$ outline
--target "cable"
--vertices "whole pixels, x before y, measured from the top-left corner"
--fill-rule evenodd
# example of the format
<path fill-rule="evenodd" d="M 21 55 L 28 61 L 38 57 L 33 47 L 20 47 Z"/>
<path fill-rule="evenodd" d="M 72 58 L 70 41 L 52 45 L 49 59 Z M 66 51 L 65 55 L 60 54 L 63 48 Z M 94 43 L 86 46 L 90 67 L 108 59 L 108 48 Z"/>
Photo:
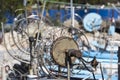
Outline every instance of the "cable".
<path fill-rule="evenodd" d="M 96 80 L 94 72 L 92 72 L 94 80 Z"/>
<path fill-rule="evenodd" d="M 92 72 L 92 73 L 94 80 L 96 80 L 95 76 L 94 71 L 89 69 L 83 61 L 83 60 L 82 58 L 82 62 L 85 67 L 88 71 Z"/>
<path fill-rule="evenodd" d="M 88 71 L 93 72 L 93 70 L 90 70 L 86 65 L 82 59 L 81 60 L 81 61 L 85 67 Z"/>
<path fill-rule="evenodd" d="M 100 68 L 102 79 L 103 80 L 104 80 L 104 78 L 102 69 L 101 62 L 100 64 Z"/>

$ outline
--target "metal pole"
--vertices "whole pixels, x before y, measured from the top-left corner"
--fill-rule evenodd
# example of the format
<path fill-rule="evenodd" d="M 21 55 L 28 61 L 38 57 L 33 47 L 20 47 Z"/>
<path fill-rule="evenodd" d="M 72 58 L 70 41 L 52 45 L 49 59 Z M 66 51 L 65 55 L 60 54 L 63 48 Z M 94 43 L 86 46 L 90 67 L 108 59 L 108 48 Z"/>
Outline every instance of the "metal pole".
<path fill-rule="evenodd" d="M 74 26 L 74 9 L 73 4 L 73 0 L 71 0 L 70 5 L 71 3 L 71 24 L 73 28 Z"/>
<path fill-rule="evenodd" d="M 24 6 L 28 5 L 27 4 L 27 0 L 24 0 L 23 3 Z"/>
<path fill-rule="evenodd" d="M 2 80 L 8 80 L 6 79 L 5 66 L 3 64 L 2 69 L 2 73 L 1 71 L 2 76 Z M 3 37 L 4 38 L 4 29 L 3 22 L 1 22 L 2 31 Z M 6 53 L 2 53 L 5 55 L 3 57 L 5 58 L 6 57 Z M 5 39 L 3 39 L 3 40 L 4 40 Z"/>
<path fill-rule="evenodd" d="M 25 8 L 25 16 L 27 22 L 27 15 L 28 17 L 27 13 L 28 15 L 27 8 L 27 0 L 24 0 L 23 3 L 23 4 Z M 27 25 L 27 24 L 26 23 L 26 25 Z"/>
<path fill-rule="evenodd" d="M 67 67 L 67 80 L 70 80 L 70 73 L 71 75 L 70 70 L 70 57 L 68 52 L 66 52 L 65 63 Z"/>
<path fill-rule="evenodd" d="M 29 37 L 29 42 L 30 54 L 30 72 L 29 70 L 30 75 L 33 75 L 33 50 L 32 52 L 34 39 L 33 37 Z"/>
<path fill-rule="evenodd" d="M 118 55 L 117 54 L 118 57 L 118 80 L 120 80 L 120 46 L 118 49 L 118 53 L 117 51 Z"/>
<path fill-rule="evenodd" d="M 74 13 L 75 7 L 72 7 L 72 27 L 74 27 L 74 16 L 75 18 Z"/>
<path fill-rule="evenodd" d="M 44 13 L 46 4 L 46 0 L 45 0 L 43 4 L 42 13 L 41 11 L 41 16 L 39 14 L 37 15 L 41 17 L 40 22 L 39 23 L 39 19 L 37 22 L 38 28 L 38 35 L 37 35 L 35 47 L 37 47 L 38 42 L 39 38 L 40 33 L 39 35 L 41 27 L 43 26 L 42 22 L 44 17 Z M 39 13 L 39 5 L 37 5 L 38 9 L 38 13 Z"/>
<path fill-rule="evenodd" d="M 71 62 L 67 61 L 67 80 L 70 80 L 70 73 L 71 75 L 70 70 L 70 63 Z"/>

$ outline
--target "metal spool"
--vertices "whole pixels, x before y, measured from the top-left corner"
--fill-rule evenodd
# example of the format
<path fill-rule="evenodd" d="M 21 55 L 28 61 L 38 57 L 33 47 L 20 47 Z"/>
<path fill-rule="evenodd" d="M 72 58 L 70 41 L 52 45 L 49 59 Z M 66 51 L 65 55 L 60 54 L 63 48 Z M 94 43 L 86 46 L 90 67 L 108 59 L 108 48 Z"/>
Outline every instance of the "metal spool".
<path fill-rule="evenodd" d="M 71 38 L 67 37 L 60 37 L 54 41 L 52 46 L 51 53 L 52 56 L 54 60 L 57 64 L 61 66 L 65 66 L 65 51 L 71 49 L 79 50 L 77 43 Z M 75 60 L 74 56 L 72 59 L 72 62 L 76 61 Z"/>

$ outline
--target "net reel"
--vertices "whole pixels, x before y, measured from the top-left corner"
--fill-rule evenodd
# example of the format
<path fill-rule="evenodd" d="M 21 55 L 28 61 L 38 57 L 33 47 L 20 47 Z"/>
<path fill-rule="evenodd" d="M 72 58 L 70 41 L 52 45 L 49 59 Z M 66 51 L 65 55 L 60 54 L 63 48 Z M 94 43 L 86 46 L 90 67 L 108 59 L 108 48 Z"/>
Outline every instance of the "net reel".
<path fill-rule="evenodd" d="M 61 37 L 57 39 L 53 42 L 53 43 L 51 51 L 51 54 L 56 63 L 61 66 L 65 66 L 65 54 L 66 50 L 75 49 L 75 50 L 79 50 L 79 48 L 77 44 L 72 38 L 66 37 Z M 72 62 L 76 61 L 75 60 L 75 58 L 72 58 Z"/>
<path fill-rule="evenodd" d="M 89 13 L 84 17 L 83 21 L 84 29 L 87 31 L 91 32 L 99 30 L 101 26 L 102 22 L 102 18 L 99 14 L 95 13 Z"/>

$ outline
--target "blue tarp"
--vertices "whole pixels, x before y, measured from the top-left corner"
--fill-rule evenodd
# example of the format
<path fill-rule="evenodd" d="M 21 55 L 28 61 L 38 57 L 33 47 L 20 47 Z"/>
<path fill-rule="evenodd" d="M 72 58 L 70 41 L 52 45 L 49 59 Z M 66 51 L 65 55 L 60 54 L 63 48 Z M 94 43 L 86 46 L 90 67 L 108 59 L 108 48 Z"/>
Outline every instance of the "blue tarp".
<path fill-rule="evenodd" d="M 108 59 L 111 60 L 109 59 L 118 60 L 118 57 L 116 52 L 111 53 L 113 52 L 102 51 L 104 52 L 100 51 L 96 51 L 90 50 L 88 51 L 83 51 L 83 55 L 84 57 L 88 57 L 89 56 L 91 58 L 96 57 L 98 59 Z"/>
<path fill-rule="evenodd" d="M 112 8 L 100 9 L 93 9 L 95 8 L 91 9 L 93 8 L 89 9 L 88 8 L 87 13 L 83 10 L 85 9 L 75 9 L 75 13 L 76 13 L 83 18 L 84 18 L 85 15 L 89 13 L 94 12 L 100 14 L 102 17 L 102 19 L 105 19 L 103 20 L 108 19 L 109 19 L 113 17 L 116 19 L 118 19 L 119 15 L 119 14 L 116 10 Z M 63 21 L 65 15 L 71 14 L 70 13 L 70 9 L 65 10 L 67 9 L 61 9 L 59 10 L 55 9 L 51 9 L 49 10 L 48 11 L 48 12 L 50 16 L 52 19 L 56 19 L 57 18 L 56 14 L 57 15 L 59 11 L 60 15 L 60 19 L 59 17 L 60 21 Z M 7 17 L 7 22 L 5 23 L 12 23 L 14 18 L 15 17 L 11 16 L 11 15 L 8 11 L 5 15 L 6 19 Z M 45 10 L 44 17 L 46 15 L 46 11 Z M 34 11 L 32 12 L 36 14 L 36 12 Z M 70 17 L 69 15 L 68 19 Z"/>
<path fill-rule="evenodd" d="M 6 20 L 7 25 L 8 24 L 12 24 L 14 19 L 14 16 L 11 15 L 10 12 L 6 12 L 5 14 Z"/>

